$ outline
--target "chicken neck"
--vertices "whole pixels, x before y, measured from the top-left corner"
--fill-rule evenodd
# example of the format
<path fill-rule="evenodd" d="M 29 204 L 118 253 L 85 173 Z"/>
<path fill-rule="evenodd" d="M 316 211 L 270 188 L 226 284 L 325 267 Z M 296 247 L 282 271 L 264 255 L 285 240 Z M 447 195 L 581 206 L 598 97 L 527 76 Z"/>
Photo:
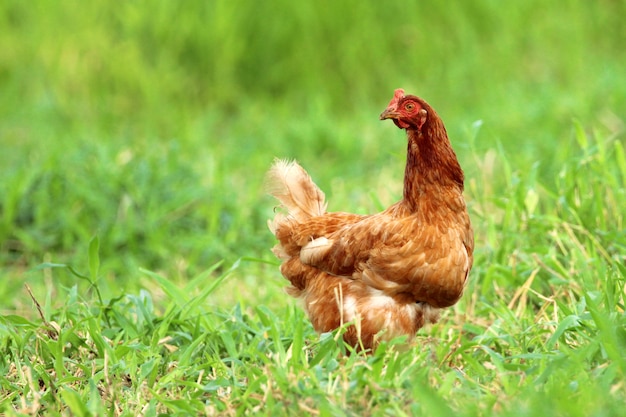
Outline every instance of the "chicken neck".
<path fill-rule="evenodd" d="M 407 129 L 408 142 L 404 184 L 404 202 L 411 211 L 416 211 L 426 197 L 432 205 L 439 203 L 447 206 L 447 200 L 456 198 L 463 192 L 464 184 L 464 175 L 449 141 L 445 128 L 440 119 L 435 118 L 426 122 L 421 129 L 413 128 Z"/>

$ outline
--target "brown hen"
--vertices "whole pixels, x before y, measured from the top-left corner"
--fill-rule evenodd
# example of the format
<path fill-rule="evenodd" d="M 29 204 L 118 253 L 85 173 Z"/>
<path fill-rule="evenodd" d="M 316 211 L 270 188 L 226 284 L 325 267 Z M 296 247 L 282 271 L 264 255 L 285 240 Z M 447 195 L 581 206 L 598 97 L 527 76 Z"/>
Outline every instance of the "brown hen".
<path fill-rule="evenodd" d="M 432 107 L 422 99 L 398 89 L 380 119 L 392 119 L 396 126 L 407 131 L 408 143 L 403 199 L 379 214 L 361 215 L 339 212 L 327 213 L 324 193 L 317 187 L 303 168 L 295 162 L 277 160 L 267 174 L 267 190 L 286 208 L 286 213 L 279 213 L 267 224 L 279 242 L 272 251 L 282 260 L 281 272 L 291 283 L 288 293 L 303 300 L 305 309 L 316 331 L 327 332 L 351 322 L 343 336 L 346 342 L 360 349 L 373 349 L 379 341 L 406 335 L 410 340 L 423 325 L 437 321 L 439 309 L 455 304 L 462 295 L 473 261 L 473 234 L 463 195 L 464 175 L 449 141 L 444 124 Z"/>

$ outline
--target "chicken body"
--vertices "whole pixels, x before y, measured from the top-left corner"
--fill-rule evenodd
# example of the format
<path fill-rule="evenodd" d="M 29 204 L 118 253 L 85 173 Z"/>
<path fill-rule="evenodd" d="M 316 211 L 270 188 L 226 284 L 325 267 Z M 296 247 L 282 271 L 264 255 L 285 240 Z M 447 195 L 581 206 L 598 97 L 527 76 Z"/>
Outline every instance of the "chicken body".
<path fill-rule="evenodd" d="M 305 309 L 315 329 L 319 332 L 331 331 L 348 322 L 352 323 L 344 334 L 345 341 L 356 347 L 373 350 L 379 340 L 387 340 L 402 335 L 412 338 L 423 324 L 437 321 L 439 309 L 453 305 L 461 297 L 473 260 L 473 234 L 463 195 L 463 173 L 453 152 L 441 119 L 426 102 L 399 89 L 380 119 L 391 118 L 398 127 L 407 131 L 408 144 L 403 199 L 383 212 L 371 215 L 359 215 L 341 212 L 327 213 L 324 193 L 316 186 L 304 169 L 295 162 L 277 161 L 267 174 L 268 191 L 281 202 L 287 213 L 278 213 L 268 225 L 279 241 L 273 252 L 282 260 L 281 273 L 291 282 L 288 293 L 303 300 Z"/>

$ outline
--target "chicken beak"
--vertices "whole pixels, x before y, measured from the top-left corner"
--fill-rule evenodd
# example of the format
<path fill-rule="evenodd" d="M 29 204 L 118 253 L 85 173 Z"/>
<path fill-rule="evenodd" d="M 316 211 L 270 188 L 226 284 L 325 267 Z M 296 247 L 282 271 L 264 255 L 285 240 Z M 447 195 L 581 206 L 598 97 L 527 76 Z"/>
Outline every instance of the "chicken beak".
<path fill-rule="evenodd" d="M 380 120 L 391 119 L 397 119 L 399 118 L 399 114 L 398 113 L 395 109 L 391 108 L 387 108 L 380 116 Z"/>

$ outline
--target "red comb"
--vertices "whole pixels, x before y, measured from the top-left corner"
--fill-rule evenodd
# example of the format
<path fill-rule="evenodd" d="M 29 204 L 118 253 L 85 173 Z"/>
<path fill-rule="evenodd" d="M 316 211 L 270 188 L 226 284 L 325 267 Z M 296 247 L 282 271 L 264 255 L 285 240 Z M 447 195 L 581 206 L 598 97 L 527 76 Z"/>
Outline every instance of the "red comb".
<path fill-rule="evenodd" d="M 394 96 L 390 102 L 388 106 L 388 107 L 392 107 L 394 108 L 396 107 L 399 100 L 405 96 L 404 90 L 400 88 L 394 91 Z"/>

